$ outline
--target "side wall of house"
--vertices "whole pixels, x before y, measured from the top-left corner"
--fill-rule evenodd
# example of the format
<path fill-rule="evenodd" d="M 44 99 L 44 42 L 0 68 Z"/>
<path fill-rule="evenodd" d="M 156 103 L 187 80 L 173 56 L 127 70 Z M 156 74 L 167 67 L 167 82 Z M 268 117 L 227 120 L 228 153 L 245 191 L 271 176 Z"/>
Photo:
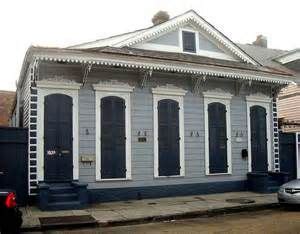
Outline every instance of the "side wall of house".
<path fill-rule="evenodd" d="M 279 114 L 279 118 L 284 118 L 288 120 L 295 121 L 300 121 L 300 97 L 299 99 L 300 93 L 300 87 L 296 84 L 292 85 L 289 85 L 287 88 L 283 89 L 279 96 L 278 108 Z"/>

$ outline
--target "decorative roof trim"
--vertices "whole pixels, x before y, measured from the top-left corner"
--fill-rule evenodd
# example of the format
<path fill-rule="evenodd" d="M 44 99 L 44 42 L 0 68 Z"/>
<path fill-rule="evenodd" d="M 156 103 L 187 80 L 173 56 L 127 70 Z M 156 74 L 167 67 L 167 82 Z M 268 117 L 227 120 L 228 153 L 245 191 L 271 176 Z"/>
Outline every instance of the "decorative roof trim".
<path fill-rule="evenodd" d="M 197 14 L 193 11 L 188 11 L 188 12 L 180 16 L 174 18 L 170 20 L 155 27 L 149 28 L 151 29 L 146 30 L 139 34 L 130 38 L 114 44 L 113 46 L 121 47 L 126 46 L 131 46 L 135 44 L 143 42 L 143 41 L 152 39 L 156 37 L 162 33 L 166 33 L 173 30 L 176 28 L 188 23 L 194 23 L 224 46 L 232 53 L 244 61 L 256 65 L 260 65 L 260 63 L 255 60 L 221 33 Z"/>
<path fill-rule="evenodd" d="M 192 68 L 185 66 L 167 65 L 169 64 L 156 63 L 133 61 L 128 61 L 113 59 L 107 59 L 103 58 L 95 59 L 85 59 L 72 56 L 74 58 L 66 58 L 62 56 L 54 56 L 40 55 L 36 55 L 34 59 L 45 61 L 51 61 L 62 62 L 75 63 L 94 64 L 106 66 L 116 66 L 128 68 L 139 69 L 149 69 L 154 71 L 173 72 L 184 73 L 196 75 L 219 76 L 227 78 L 236 79 L 241 79 L 251 81 L 267 82 L 277 84 L 290 84 L 295 82 L 287 79 L 283 79 L 284 76 L 279 76 L 275 79 L 274 75 L 267 76 L 250 74 L 243 74 L 233 70 L 227 71 L 217 71 L 212 69 L 206 68 Z"/>

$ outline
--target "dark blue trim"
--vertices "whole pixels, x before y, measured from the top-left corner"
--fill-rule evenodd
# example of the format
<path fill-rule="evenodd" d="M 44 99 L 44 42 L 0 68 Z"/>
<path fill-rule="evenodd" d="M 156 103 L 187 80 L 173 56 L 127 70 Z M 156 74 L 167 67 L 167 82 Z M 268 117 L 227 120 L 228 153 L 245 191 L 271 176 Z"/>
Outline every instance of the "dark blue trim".
<path fill-rule="evenodd" d="M 216 182 L 208 183 L 185 184 L 175 185 L 154 186 L 136 187 L 118 188 L 96 189 L 88 189 L 90 203 L 100 202 L 117 201 L 137 199 L 168 197 L 181 196 L 194 195 L 207 194 L 228 192 L 239 191 L 243 191 L 247 190 L 247 180 L 241 181 Z"/>

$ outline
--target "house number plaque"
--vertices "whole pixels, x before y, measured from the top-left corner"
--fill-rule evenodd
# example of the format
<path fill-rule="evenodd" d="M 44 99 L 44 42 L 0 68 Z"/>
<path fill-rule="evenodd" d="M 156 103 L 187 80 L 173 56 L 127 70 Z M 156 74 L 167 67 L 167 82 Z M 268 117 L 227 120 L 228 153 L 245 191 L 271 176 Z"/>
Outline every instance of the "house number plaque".
<path fill-rule="evenodd" d="M 147 140 L 147 138 L 145 137 L 138 137 L 138 142 L 146 142 Z"/>
<path fill-rule="evenodd" d="M 48 156 L 52 156 L 56 154 L 56 150 L 47 150 L 47 154 Z"/>

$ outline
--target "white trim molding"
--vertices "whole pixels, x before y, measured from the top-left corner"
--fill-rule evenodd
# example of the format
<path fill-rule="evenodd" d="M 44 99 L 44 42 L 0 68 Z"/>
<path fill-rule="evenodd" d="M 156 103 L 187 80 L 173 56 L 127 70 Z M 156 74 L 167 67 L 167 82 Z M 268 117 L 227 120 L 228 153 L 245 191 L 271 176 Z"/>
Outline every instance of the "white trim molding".
<path fill-rule="evenodd" d="M 112 80 L 108 82 L 102 82 L 92 85 L 95 91 L 95 95 L 96 125 L 96 181 L 112 181 L 131 180 L 132 177 L 131 172 L 131 92 L 133 92 L 134 87 L 127 84 Z M 108 96 L 112 96 L 119 97 L 125 100 L 125 106 L 126 104 L 125 113 L 125 122 L 126 152 L 126 178 L 119 178 L 105 179 L 101 178 L 101 99 Z"/>
<path fill-rule="evenodd" d="M 172 177 L 185 176 L 185 151 L 184 146 L 185 148 L 184 139 L 184 102 L 183 98 L 187 91 L 183 89 L 168 84 L 164 86 L 152 88 L 153 98 L 153 123 L 154 145 L 154 178 L 161 178 Z M 180 141 L 179 145 L 180 149 L 179 155 L 180 153 L 180 174 L 173 176 L 159 176 L 159 159 L 158 161 L 159 155 L 158 129 L 158 102 L 164 99 L 170 99 L 178 102 L 179 108 L 179 133 Z"/>
<path fill-rule="evenodd" d="M 257 94 L 253 94 L 246 96 L 247 108 L 247 117 L 248 145 L 248 171 L 250 172 L 252 171 L 252 167 L 251 144 L 251 125 L 250 112 L 250 108 L 253 106 L 260 106 L 266 109 L 266 117 L 267 143 L 267 147 L 268 153 L 267 151 L 268 159 L 268 170 L 270 171 L 272 170 L 272 166 L 271 151 L 272 153 L 271 146 L 271 133 L 270 129 L 271 121 L 271 117 L 270 112 L 271 114 L 271 108 L 272 98 L 268 97 L 268 96 L 261 93 L 255 93 Z"/>
<path fill-rule="evenodd" d="M 63 94 L 71 97 L 73 106 L 72 108 L 73 130 L 72 128 L 73 138 L 73 179 L 78 181 L 79 177 L 79 147 L 78 140 L 79 142 L 78 121 L 78 110 L 79 112 L 78 103 L 78 91 L 82 85 L 77 83 L 61 80 L 63 81 L 57 81 L 43 80 L 41 81 L 37 81 L 37 93 L 38 97 L 37 108 L 37 175 L 38 181 L 44 181 L 44 100 L 46 96 L 53 94 Z"/>
<path fill-rule="evenodd" d="M 214 90 L 203 92 L 204 102 L 204 109 L 205 131 L 205 169 L 206 175 L 224 175 L 228 174 L 228 175 L 232 174 L 232 160 L 231 139 L 231 118 L 230 105 L 231 99 L 233 95 L 221 89 L 214 89 Z M 208 105 L 211 103 L 216 103 L 214 102 L 224 104 L 226 108 L 226 123 L 227 145 L 227 164 L 228 166 L 227 173 L 210 173 L 209 168 L 209 128 L 208 109 Z"/>

